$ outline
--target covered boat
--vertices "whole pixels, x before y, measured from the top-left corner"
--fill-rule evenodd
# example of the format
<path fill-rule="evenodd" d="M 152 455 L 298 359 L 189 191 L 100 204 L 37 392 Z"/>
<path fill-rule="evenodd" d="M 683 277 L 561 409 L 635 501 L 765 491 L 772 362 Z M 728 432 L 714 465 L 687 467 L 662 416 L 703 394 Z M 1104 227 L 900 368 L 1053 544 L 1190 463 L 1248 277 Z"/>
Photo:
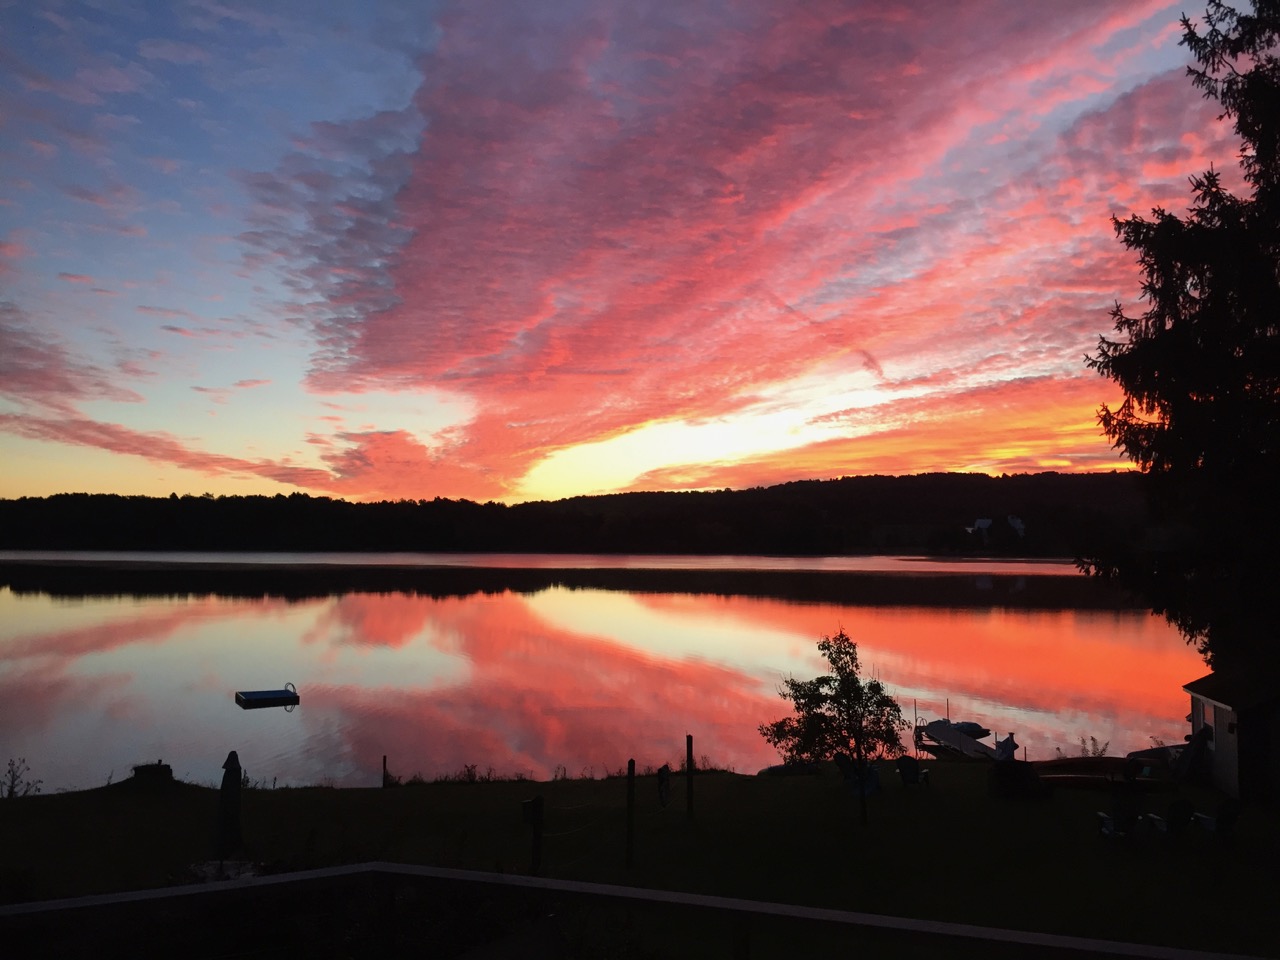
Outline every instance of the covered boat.
<path fill-rule="evenodd" d="M 917 748 L 938 757 L 951 757 L 969 760 L 995 760 L 998 756 L 993 748 L 981 742 L 978 737 L 989 735 L 990 731 L 978 724 L 970 722 L 954 723 L 944 718 L 926 723 L 917 723 L 915 730 L 915 741 Z M 973 730 L 978 736 L 964 731 Z"/>

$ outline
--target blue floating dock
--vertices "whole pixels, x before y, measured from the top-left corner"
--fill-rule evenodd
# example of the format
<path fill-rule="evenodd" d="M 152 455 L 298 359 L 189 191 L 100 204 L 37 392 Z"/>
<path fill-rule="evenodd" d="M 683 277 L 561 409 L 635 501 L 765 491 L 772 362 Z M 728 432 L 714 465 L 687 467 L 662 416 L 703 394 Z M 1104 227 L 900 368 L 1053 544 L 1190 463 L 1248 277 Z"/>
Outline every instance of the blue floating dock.
<path fill-rule="evenodd" d="M 235 693 L 235 702 L 243 709 L 253 709 L 277 707 L 292 708 L 300 703 L 300 697 L 295 688 L 292 684 L 286 684 L 285 689 L 252 691 L 239 691 Z"/>

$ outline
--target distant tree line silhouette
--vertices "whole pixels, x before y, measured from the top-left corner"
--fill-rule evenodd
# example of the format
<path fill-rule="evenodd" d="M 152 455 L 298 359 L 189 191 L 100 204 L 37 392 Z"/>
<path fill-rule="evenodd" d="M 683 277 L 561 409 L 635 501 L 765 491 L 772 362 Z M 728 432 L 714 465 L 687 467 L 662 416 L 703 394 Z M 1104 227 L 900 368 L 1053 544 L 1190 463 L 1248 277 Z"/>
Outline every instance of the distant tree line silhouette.
<path fill-rule="evenodd" d="M 1047 473 L 993 477 L 980 474 L 927 474 L 901 477 L 873 476 L 799 482 L 737 491 L 626 493 L 509 505 L 445 499 L 356 502 L 307 495 L 150 497 L 78 493 L 0 500 L 0 548 L 60 550 L 330 551 L 462 551 L 810 555 L 897 553 L 967 556 L 1081 557 L 1140 537 L 1145 521 L 1144 502 L 1135 474 L 1116 472 L 1079 475 Z"/>

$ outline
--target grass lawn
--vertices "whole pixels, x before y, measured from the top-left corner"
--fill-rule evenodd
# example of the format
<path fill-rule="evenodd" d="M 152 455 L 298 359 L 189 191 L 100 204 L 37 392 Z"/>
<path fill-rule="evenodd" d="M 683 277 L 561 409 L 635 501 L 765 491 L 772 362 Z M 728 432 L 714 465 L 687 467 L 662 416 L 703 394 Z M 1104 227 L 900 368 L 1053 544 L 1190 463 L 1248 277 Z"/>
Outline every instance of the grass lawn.
<path fill-rule="evenodd" d="M 989 795 L 985 765 L 932 763 L 929 785 L 906 787 L 885 767 L 882 792 L 869 798 L 869 823 L 861 824 L 856 799 L 833 768 L 817 776 L 755 777 L 713 772 L 695 776 L 694 818 L 686 816 L 684 776 L 672 776 L 670 805 L 660 805 L 656 777 L 637 778 L 635 863 L 625 866 L 626 779 L 422 784 L 389 789 L 312 789 L 244 790 L 242 821 L 247 856 L 272 873 L 378 860 L 507 873 L 528 873 L 532 834 L 522 818 L 522 802 L 539 793 L 545 802 L 544 876 L 1204 950 L 1280 957 L 1274 912 L 1280 901 L 1280 830 L 1274 808 L 1246 806 L 1230 843 L 1198 829 L 1177 840 L 1153 833 L 1120 840 L 1100 838 L 1094 813 L 1111 805 L 1106 792 L 1060 789 L 1044 800 L 1010 800 Z M 123 782 L 102 789 L 0 801 L 0 903 L 47 899 L 191 883 L 193 864 L 211 859 L 217 817 L 218 791 L 188 784 Z M 1213 811 L 1219 799 L 1208 791 L 1183 788 L 1198 810 Z M 1148 795 L 1144 810 L 1163 814 L 1173 794 Z"/>

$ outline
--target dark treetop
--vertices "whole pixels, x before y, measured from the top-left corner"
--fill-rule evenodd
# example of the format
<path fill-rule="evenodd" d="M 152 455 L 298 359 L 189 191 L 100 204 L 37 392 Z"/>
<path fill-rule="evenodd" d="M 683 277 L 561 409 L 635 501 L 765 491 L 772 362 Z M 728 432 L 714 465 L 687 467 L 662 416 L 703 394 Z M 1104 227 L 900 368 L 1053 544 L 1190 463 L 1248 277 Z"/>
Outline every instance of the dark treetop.
<path fill-rule="evenodd" d="M 1192 180 L 1192 206 L 1183 218 L 1157 208 L 1149 219 L 1137 216 L 1113 221 L 1121 241 L 1138 255 L 1145 312 L 1131 317 L 1118 303 L 1113 312 L 1117 339 L 1102 338 L 1088 364 L 1120 385 L 1126 398 L 1117 409 L 1101 408 L 1102 429 L 1143 471 L 1152 524 L 1145 537 L 1091 555 L 1083 567 L 1138 591 L 1217 667 L 1263 663 L 1278 634 L 1272 602 L 1280 568 L 1280 500 L 1276 497 L 1280 415 L 1280 69 L 1275 53 L 1280 33 L 1280 1 L 1258 0 L 1251 15 L 1211 2 L 1199 28 L 1183 18 L 1183 41 L 1197 61 L 1189 70 L 1194 85 L 1221 105 L 1242 140 L 1240 163 L 1251 196 L 1233 196 L 1213 169 Z"/>

